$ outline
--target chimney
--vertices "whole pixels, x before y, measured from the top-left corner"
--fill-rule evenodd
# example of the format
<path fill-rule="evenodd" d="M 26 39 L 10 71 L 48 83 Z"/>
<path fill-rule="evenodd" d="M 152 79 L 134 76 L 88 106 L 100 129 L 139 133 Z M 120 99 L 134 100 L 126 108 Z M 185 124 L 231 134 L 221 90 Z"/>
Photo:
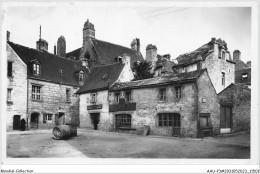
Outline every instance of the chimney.
<path fill-rule="evenodd" d="M 41 27 L 40 25 L 40 30 L 39 39 L 36 43 L 36 48 L 37 50 L 47 52 L 48 50 L 48 42 L 45 40 L 41 38 Z"/>
<path fill-rule="evenodd" d="M 247 63 L 246 63 L 249 69 L 250 67 L 251 69 L 251 61 L 247 61 Z"/>
<path fill-rule="evenodd" d="M 95 29 L 93 24 L 87 19 L 87 20 L 84 25 L 83 30 L 83 45 L 85 45 L 85 44 L 89 38 L 95 38 Z"/>
<path fill-rule="evenodd" d="M 56 55 L 56 45 L 54 45 L 54 55 Z"/>
<path fill-rule="evenodd" d="M 126 67 L 127 65 L 130 69 L 131 65 L 131 59 L 130 55 L 125 53 L 126 54 L 123 54 L 122 60 L 122 64 L 125 64 Z"/>
<path fill-rule="evenodd" d="M 10 41 L 10 32 L 8 30 L 7 33 L 6 40 L 9 41 Z"/>
<path fill-rule="evenodd" d="M 157 53 L 157 47 L 155 45 L 149 44 L 148 44 L 146 48 L 146 59 L 145 57 L 146 61 L 153 63 L 152 64 L 152 72 L 154 71 L 156 64 L 157 60 L 158 62 Z"/>
<path fill-rule="evenodd" d="M 37 50 L 47 52 L 48 50 L 48 42 L 45 40 L 40 38 L 36 43 L 36 48 Z"/>
<path fill-rule="evenodd" d="M 136 38 L 137 42 L 137 51 L 140 52 L 140 39 L 138 38 Z"/>
<path fill-rule="evenodd" d="M 64 36 L 60 36 L 58 39 L 57 44 L 57 55 L 61 57 L 66 57 L 66 44 L 65 37 Z"/>
<path fill-rule="evenodd" d="M 241 52 L 239 50 L 235 50 L 233 53 L 233 61 L 236 62 L 240 61 L 241 59 Z"/>

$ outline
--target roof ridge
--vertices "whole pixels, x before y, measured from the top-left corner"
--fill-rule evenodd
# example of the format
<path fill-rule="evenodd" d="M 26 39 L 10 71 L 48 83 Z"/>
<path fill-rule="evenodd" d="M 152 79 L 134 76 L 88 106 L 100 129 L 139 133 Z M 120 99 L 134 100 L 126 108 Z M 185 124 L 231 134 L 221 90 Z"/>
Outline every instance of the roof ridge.
<path fill-rule="evenodd" d="M 107 43 L 118 46 L 131 50 L 135 52 L 137 52 L 137 51 L 132 49 L 125 46 L 124 46 L 117 44 L 106 41 L 101 40 L 94 38 L 90 38 L 92 39 L 103 42 Z"/>
<path fill-rule="evenodd" d="M 123 64 L 119 62 L 116 62 L 114 63 L 101 65 L 93 66 L 90 68 L 101 67 L 108 66 L 118 64 L 122 64 L 123 66 Z"/>
<path fill-rule="evenodd" d="M 9 42 L 15 45 L 23 47 L 29 49 L 33 50 L 38 52 L 45 53 L 52 55 L 58 58 L 63 58 L 64 59 L 73 61 L 78 62 L 78 61 L 64 57 L 61 57 L 52 53 L 48 52 L 42 52 L 34 48 L 32 48 L 22 45 L 9 41 L 7 43 Z"/>

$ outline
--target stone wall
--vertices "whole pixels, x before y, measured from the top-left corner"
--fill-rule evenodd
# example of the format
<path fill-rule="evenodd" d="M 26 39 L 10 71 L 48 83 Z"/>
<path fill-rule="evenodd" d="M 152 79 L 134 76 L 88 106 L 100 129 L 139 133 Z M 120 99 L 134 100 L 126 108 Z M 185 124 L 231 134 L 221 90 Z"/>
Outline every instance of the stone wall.
<path fill-rule="evenodd" d="M 120 111 L 121 114 L 126 114 L 130 113 L 132 116 L 132 128 L 136 128 L 138 132 L 143 130 L 146 125 L 150 125 L 150 134 L 157 135 L 172 136 L 172 127 L 164 127 L 158 126 L 158 113 L 179 113 L 181 117 L 181 136 L 185 136 L 196 137 L 197 135 L 196 99 L 196 92 L 195 83 L 191 83 L 187 84 L 182 84 L 182 98 L 179 99 L 175 97 L 175 86 L 171 85 L 154 88 L 136 89 L 132 90 L 132 102 L 136 102 L 137 106 L 136 111 L 130 111 L 124 112 Z M 166 88 L 166 100 L 160 101 L 158 95 L 160 88 Z M 111 104 L 115 104 L 114 93 L 110 95 Z M 111 114 L 113 118 L 114 116 L 120 112 L 116 112 Z"/>
<path fill-rule="evenodd" d="M 97 100 L 95 103 L 91 103 L 91 93 L 80 94 L 80 127 L 88 129 L 94 129 L 94 127 L 91 118 L 91 113 L 98 113 L 100 114 L 99 119 L 100 119 L 98 127 L 98 130 L 110 131 L 112 129 L 111 127 L 113 123 L 112 122 L 112 118 L 109 117 L 109 113 L 108 95 L 108 91 L 106 90 L 102 91 L 100 91 L 96 92 L 97 96 Z M 87 106 L 91 106 L 92 105 L 102 105 L 102 109 L 95 109 L 87 110 Z"/>
<path fill-rule="evenodd" d="M 197 82 L 198 86 L 198 109 L 198 113 L 210 113 L 210 117 L 209 122 L 210 124 L 213 128 L 213 133 L 216 134 L 214 135 L 219 134 L 220 122 L 220 107 L 217 94 L 211 81 L 208 75 L 207 76 L 207 72 L 204 72 L 200 77 Z"/>
<path fill-rule="evenodd" d="M 26 96 L 27 88 L 27 67 L 26 65 L 19 57 L 9 45 L 7 43 L 7 60 L 6 64 L 9 61 L 13 62 L 12 65 L 13 70 L 12 73 L 13 77 L 9 79 L 6 75 L 7 79 L 7 87 L 4 92 L 8 93 L 7 92 L 7 88 L 12 89 L 11 92 L 11 101 L 7 102 L 7 106 L 6 121 L 7 122 L 6 127 L 7 131 L 13 130 L 13 117 L 14 115 L 18 115 L 22 116 L 19 118 L 26 118 L 26 106 L 27 94 Z"/>
<path fill-rule="evenodd" d="M 38 116 L 39 128 L 51 128 L 55 122 L 55 115 L 59 113 L 59 112 L 64 113 L 65 113 L 65 124 L 70 123 L 74 125 L 79 125 L 79 100 L 78 95 L 74 94 L 78 89 L 78 87 L 75 87 L 67 85 L 53 83 L 42 81 L 30 79 L 28 81 L 28 115 L 27 113 L 29 129 L 31 126 L 31 115 L 32 113 L 36 113 L 40 116 Z M 41 87 L 41 99 L 38 101 L 32 99 L 32 85 L 42 86 Z M 46 114 L 51 114 L 52 116 L 52 121 L 49 123 L 51 124 L 43 123 L 43 115 L 45 115 Z M 66 102 L 66 90 L 69 89 L 70 91 L 70 100 Z"/>
<path fill-rule="evenodd" d="M 205 68 L 207 68 L 209 76 L 217 93 L 218 93 L 224 89 L 232 83 L 234 83 L 235 75 L 235 64 L 231 63 L 227 61 L 229 55 L 230 54 L 226 53 L 228 55 L 225 60 L 218 58 L 218 49 L 219 49 L 217 44 L 215 44 L 214 49 L 214 53 L 213 51 L 210 55 L 209 54 L 205 60 Z M 222 82 L 222 72 L 226 73 L 225 74 L 225 84 L 223 87 Z"/>
<path fill-rule="evenodd" d="M 219 100 L 223 102 L 230 103 L 232 103 L 233 107 L 232 108 L 232 115 L 233 123 L 232 132 L 236 132 L 250 129 L 251 111 L 251 90 L 246 87 L 247 86 L 241 85 L 236 85 L 232 84 L 218 95 Z"/>

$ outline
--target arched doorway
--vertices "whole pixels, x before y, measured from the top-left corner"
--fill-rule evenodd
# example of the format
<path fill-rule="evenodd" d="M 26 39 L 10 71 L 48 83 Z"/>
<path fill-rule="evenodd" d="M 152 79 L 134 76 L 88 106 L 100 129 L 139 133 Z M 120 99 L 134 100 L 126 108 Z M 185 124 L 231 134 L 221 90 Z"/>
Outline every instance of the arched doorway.
<path fill-rule="evenodd" d="M 40 114 L 36 112 L 35 112 L 31 114 L 30 123 L 31 130 L 32 129 L 38 129 L 39 123 L 39 116 Z"/>

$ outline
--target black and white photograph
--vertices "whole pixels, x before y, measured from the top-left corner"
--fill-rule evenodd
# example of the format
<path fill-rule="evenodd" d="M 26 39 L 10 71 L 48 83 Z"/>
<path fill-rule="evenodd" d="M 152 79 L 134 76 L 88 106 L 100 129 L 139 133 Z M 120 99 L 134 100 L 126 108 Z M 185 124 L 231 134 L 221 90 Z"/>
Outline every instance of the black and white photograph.
<path fill-rule="evenodd" d="M 240 1 L 227 2 L 221 1 L 197 3 L 167 1 L 163 2 L 96 2 L 92 1 L 44 2 L 22 2 L 2 2 L 1 36 L 1 120 L 2 164 L 5 168 L 0 173 L 10 172 L 6 164 L 48 164 L 58 162 L 58 164 L 83 164 L 85 160 L 87 164 L 172 164 L 222 164 L 259 165 L 259 114 L 258 101 L 259 33 L 259 1 L 246 2 Z M 235 169 L 249 173 L 259 173 L 259 166 L 254 168 L 231 168 L 237 173 Z M 209 167 L 199 173 L 218 173 Z M 231 169 L 227 165 L 224 169 Z"/>

